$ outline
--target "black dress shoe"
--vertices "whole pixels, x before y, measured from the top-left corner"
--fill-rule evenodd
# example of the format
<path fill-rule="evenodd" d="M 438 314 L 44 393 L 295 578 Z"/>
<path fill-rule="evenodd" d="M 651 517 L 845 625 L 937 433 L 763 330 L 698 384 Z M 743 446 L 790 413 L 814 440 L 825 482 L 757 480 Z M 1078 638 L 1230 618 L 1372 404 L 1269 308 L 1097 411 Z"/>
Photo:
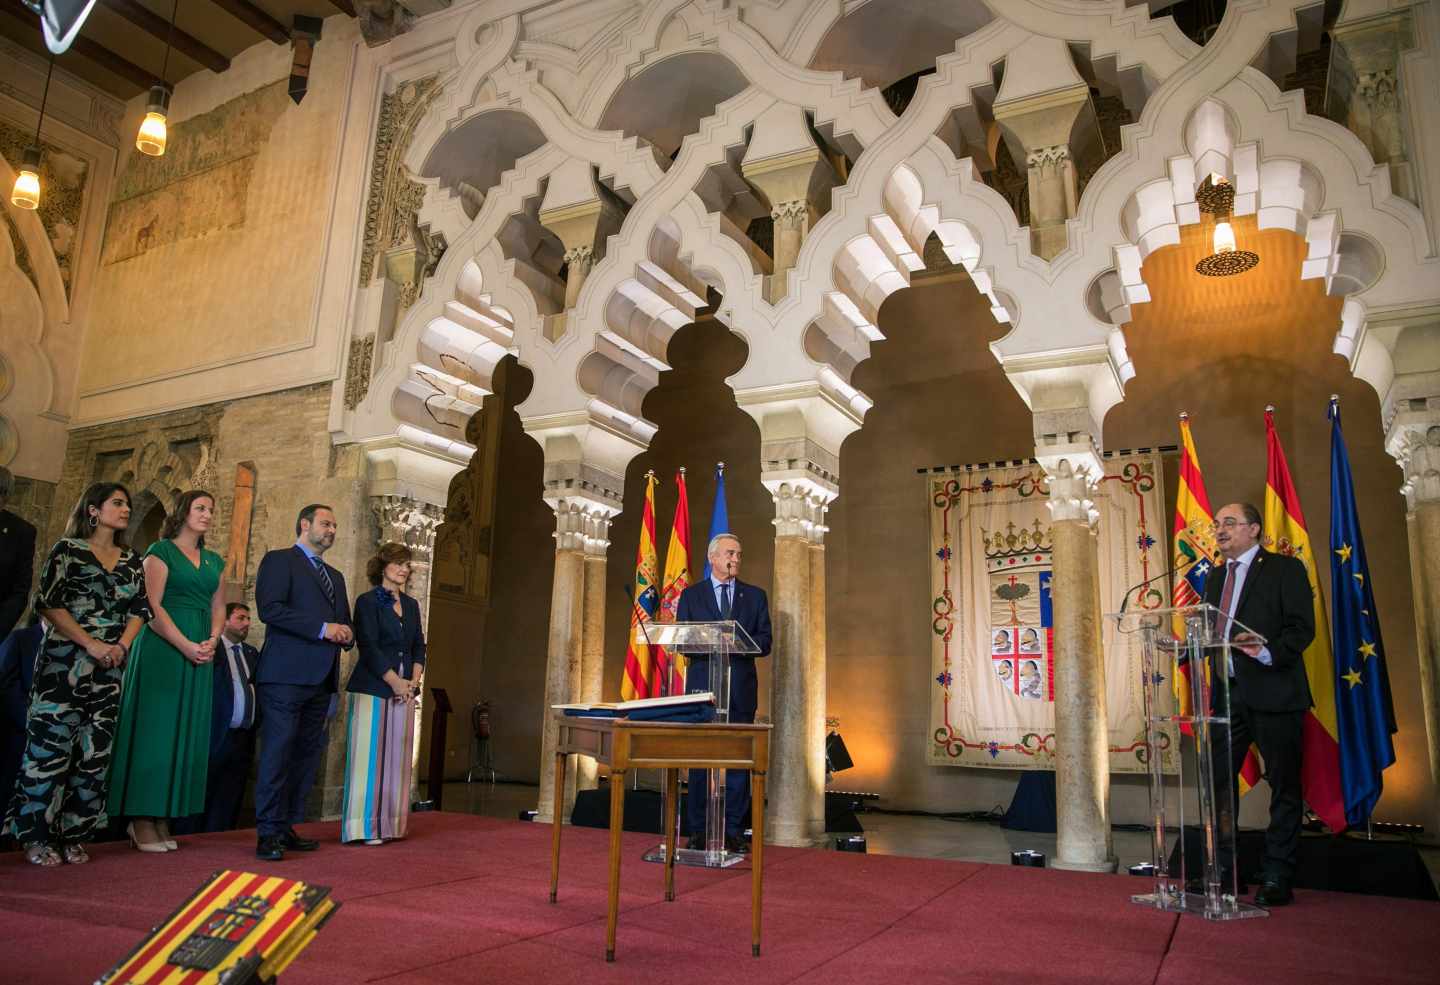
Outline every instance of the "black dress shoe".
<path fill-rule="evenodd" d="M 292 827 L 287 829 L 281 838 L 285 850 L 304 852 L 316 851 L 320 845 L 318 840 L 302 838 Z"/>
<path fill-rule="evenodd" d="M 688 837 L 686 848 L 690 850 L 703 851 L 706 849 L 706 840 L 704 834 L 692 834 Z"/>
<path fill-rule="evenodd" d="M 261 860 L 270 861 L 280 861 L 284 859 L 285 848 L 283 840 L 280 836 L 260 836 L 257 842 L 256 857 Z"/>
<path fill-rule="evenodd" d="M 728 853 L 735 854 L 744 854 L 746 851 L 746 847 L 741 837 L 737 836 L 727 836 L 725 839 L 725 849 Z"/>
<path fill-rule="evenodd" d="M 1273 880 L 1266 880 L 1255 893 L 1254 901 L 1256 905 L 1268 908 L 1287 905 L 1293 902 L 1294 898 L 1293 892 L 1287 884 Z"/>

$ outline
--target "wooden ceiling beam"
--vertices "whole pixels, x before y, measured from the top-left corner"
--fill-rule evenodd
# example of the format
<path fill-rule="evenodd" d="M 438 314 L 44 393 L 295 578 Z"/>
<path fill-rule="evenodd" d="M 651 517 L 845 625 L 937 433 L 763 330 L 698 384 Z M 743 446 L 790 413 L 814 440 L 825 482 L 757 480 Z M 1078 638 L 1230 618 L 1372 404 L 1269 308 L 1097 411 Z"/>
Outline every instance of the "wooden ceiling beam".
<path fill-rule="evenodd" d="M 357 14 L 352 0 L 330 0 L 331 4 L 338 9 L 349 16 L 356 18 Z"/>
<path fill-rule="evenodd" d="M 171 23 L 134 0 L 103 0 L 104 4 L 123 18 L 161 41 L 169 40 L 174 49 L 197 63 L 217 74 L 225 71 L 231 66 L 229 58 L 177 27 L 172 28 Z"/>
<path fill-rule="evenodd" d="M 147 89 L 158 80 L 154 74 L 143 68 L 132 63 L 80 33 L 75 37 L 69 50 L 143 90 Z M 38 35 L 42 32 L 39 18 L 26 8 L 10 0 L 0 0 L 0 10 Z"/>
<path fill-rule="evenodd" d="M 290 40 L 290 32 L 289 28 L 264 10 L 246 0 L 212 0 L 215 4 L 259 34 L 277 44 L 288 44 Z"/>

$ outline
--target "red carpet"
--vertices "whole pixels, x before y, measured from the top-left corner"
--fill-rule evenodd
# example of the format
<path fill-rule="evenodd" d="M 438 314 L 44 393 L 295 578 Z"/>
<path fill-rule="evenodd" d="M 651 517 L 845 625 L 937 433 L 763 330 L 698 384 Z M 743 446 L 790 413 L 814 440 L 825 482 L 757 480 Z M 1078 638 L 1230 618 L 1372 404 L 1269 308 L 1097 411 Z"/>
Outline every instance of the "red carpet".
<path fill-rule="evenodd" d="M 566 829 L 559 904 L 548 905 L 549 827 L 459 814 L 414 816 L 410 838 L 381 848 L 339 846 L 337 824 L 307 825 L 307 833 L 324 841 L 321 851 L 269 867 L 253 859 L 253 831 L 183 838 L 180 853 L 146 857 L 119 843 L 95 846 L 91 865 L 41 871 L 14 854 L 0 857 L 0 975 L 8 985 L 90 983 L 217 868 L 273 872 L 332 887 L 344 906 L 282 979 L 282 985 L 382 982 L 398 985 L 495 982 L 594 983 L 886 983 L 1174 983 L 1359 984 L 1440 983 L 1433 952 L 1440 905 L 1376 897 L 1300 891 L 1297 904 L 1266 919 L 1223 925 L 1169 917 L 1128 903 L 1139 879 L 927 859 L 767 848 L 763 957 L 749 957 L 749 867 L 717 871 L 677 869 L 677 901 L 662 902 L 662 870 L 639 859 L 655 836 L 626 834 L 617 962 L 604 963 L 606 833 L 595 828 Z"/>

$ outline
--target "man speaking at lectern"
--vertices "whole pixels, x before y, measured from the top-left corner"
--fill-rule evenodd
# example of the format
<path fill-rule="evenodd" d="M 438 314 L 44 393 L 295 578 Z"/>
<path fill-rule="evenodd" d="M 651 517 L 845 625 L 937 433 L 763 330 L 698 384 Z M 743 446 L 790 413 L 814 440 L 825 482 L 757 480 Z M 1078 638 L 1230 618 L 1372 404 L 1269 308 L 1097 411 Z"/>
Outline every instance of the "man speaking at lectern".
<path fill-rule="evenodd" d="M 678 599 L 677 622 L 735 620 L 760 650 L 757 654 L 735 654 L 730 657 L 729 721 L 733 723 L 754 723 L 758 699 L 758 680 L 754 657 L 769 655 L 773 643 L 767 596 L 761 588 L 738 580 L 742 552 L 738 538 L 728 532 L 713 536 L 706 551 L 712 569 L 710 577 L 686 588 Z M 726 771 L 726 822 L 725 841 L 727 850 L 735 853 L 742 849 L 741 839 L 749 809 L 749 774 L 741 770 Z M 690 849 L 704 849 L 707 794 L 707 772 L 691 769 L 688 782 L 687 812 Z M 708 658 L 689 656 L 686 674 L 687 693 L 710 691 Z"/>
<path fill-rule="evenodd" d="M 1293 900 L 1291 885 L 1296 863 L 1303 812 L 1301 773 L 1303 719 L 1312 702 L 1302 654 L 1315 636 L 1313 597 L 1305 569 L 1298 559 L 1264 550 L 1260 545 L 1261 515 L 1252 504 L 1234 503 L 1215 513 L 1216 540 L 1226 564 L 1215 566 L 1206 582 L 1205 600 L 1245 628 L 1231 627 L 1228 633 L 1233 643 L 1229 676 L 1231 747 L 1227 763 L 1221 738 L 1214 747 L 1215 785 L 1221 833 L 1235 831 L 1234 817 L 1228 817 L 1225 790 L 1230 787 L 1229 804 L 1238 804 L 1237 775 L 1252 741 L 1258 745 L 1272 793 L 1261 884 L 1254 901 L 1261 906 L 1285 905 Z M 1227 873 L 1236 863 L 1222 847 L 1219 863 Z M 1246 630 L 1259 634 L 1266 643 L 1256 643 Z"/>

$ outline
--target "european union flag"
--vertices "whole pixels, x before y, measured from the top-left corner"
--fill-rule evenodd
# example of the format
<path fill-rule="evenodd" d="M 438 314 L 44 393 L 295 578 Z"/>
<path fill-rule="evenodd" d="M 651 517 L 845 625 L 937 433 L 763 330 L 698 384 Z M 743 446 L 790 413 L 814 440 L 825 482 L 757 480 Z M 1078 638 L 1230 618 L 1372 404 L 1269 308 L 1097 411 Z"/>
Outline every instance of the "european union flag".
<path fill-rule="evenodd" d="M 705 580 L 710 578 L 712 567 L 708 557 L 708 541 L 723 533 L 730 533 L 724 476 L 725 463 L 718 463 L 715 470 L 716 478 L 716 490 L 709 535 L 707 539 L 707 554 L 701 580 Z"/>
<path fill-rule="evenodd" d="M 1331 515 L 1330 533 L 1336 698 L 1343 796 L 1347 823 L 1352 827 L 1366 824 L 1381 794 L 1383 770 L 1395 762 L 1392 737 L 1396 727 L 1382 639 L 1356 507 L 1350 466 L 1342 432 L 1337 398 L 1331 398 L 1329 415 L 1332 422 Z"/>

